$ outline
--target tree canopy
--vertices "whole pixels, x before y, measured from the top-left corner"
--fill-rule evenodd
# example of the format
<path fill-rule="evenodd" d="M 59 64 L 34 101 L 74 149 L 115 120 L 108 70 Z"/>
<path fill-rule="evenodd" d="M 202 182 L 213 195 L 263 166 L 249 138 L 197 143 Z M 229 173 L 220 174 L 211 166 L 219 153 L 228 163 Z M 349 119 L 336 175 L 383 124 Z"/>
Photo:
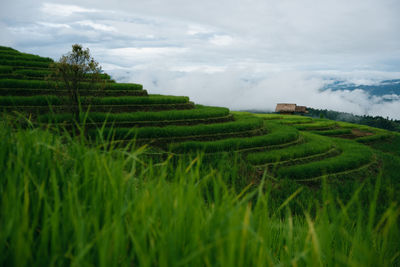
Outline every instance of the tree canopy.
<path fill-rule="evenodd" d="M 91 89 L 99 88 L 100 75 L 102 71 L 101 67 L 97 61 L 91 56 L 89 48 L 84 49 L 81 44 L 74 44 L 72 47 L 72 51 L 62 56 L 54 65 L 56 79 L 64 83 L 67 90 L 68 90 L 72 106 L 72 111 L 79 119 L 80 105 L 80 98 L 81 82 L 89 82 Z"/>

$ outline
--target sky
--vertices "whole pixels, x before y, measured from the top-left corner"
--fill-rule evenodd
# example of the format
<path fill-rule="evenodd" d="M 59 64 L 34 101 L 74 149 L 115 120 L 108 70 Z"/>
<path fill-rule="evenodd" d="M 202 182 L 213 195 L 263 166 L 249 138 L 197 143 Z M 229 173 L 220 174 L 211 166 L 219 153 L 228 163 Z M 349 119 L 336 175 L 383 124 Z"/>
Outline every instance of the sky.
<path fill-rule="evenodd" d="M 44 1 L 1 0 L 0 5 L 0 45 L 10 46 L 21 51 L 50 57 L 56 60 L 72 49 L 71 45 L 77 43 L 89 48 L 93 56 L 116 81 L 141 83 L 151 93 L 189 96 L 196 103 L 208 105 L 225 106 L 235 110 L 247 109 L 272 111 L 277 103 L 295 103 L 315 108 L 329 109 L 357 114 L 368 114 L 400 119 L 400 98 L 392 97 L 390 101 L 384 101 L 383 97 L 372 96 L 361 89 L 353 91 L 321 90 L 335 80 L 339 80 L 362 85 L 375 84 L 384 79 L 400 79 L 400 0 L 191 0 L 116 0 Z"/>

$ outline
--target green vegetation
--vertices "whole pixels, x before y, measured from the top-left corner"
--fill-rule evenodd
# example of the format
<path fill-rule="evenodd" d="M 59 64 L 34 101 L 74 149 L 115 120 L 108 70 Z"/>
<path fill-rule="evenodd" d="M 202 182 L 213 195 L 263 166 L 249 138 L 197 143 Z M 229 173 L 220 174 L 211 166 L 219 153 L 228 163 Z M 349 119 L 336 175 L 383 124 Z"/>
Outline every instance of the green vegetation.
<path fill-rule="evenodd" d="M 279 149 L 249 154 L 246 159 L 252 164 L 255 165 L 259 165 L 276 162 L 285 161 L 292 159 L 309 156 L 326 152 L 333 147 L 333 143 L 329 139 L 306 133 L 303 133 L 304 139 L 304 143 L 288 147 L 289 148 Z"/>
<path fill-rule="evenodd" d="M 293 126 L 297 128 L 299 130 L 308 130 L 323 129 L 327 129 L 334 128 L 336 125 L 336 123 L 332 121 L 316 121 L 312 123 L 298 124 L 294 124 Z"/>
<path fill-rule="evenodd" d="M 177 126 L 155 127 L 129 128 L 105 129 L 101 132 L 104 136 L 108 136 L 112 133 L 113 137 L 119 140 L 130 140 L 136 138 L 154 138 L 177 137 L 192 136 L 205 135 L 224 134 L 234 132 L 240 132 L 261 129 L 263 126 L 263 121 L 260 119 L 252 117 L 239 117 L 236 121 L 216 124 L 201 124 L 193 126 Z M 92 136 L 96 136 L 98 134 L 98 130 L 89 130 L 89 134 Z"/>
<path fill-rule="evenodd" d="M 74 115 L 76 121 L 78 121 L 82 110 L 80 105 L 82 101 L 79 94 L 82 89 L 89 89 L 94 90 L 99 89 L 98 85 L 101 80 L 99 75 L 101 74 L 102 70 L 100 64 L 91 56 L 89 48 L 83 49 L 82 45 L 74 44 L 71 51 L 61 57 L 58 61 L 54 62 L 51 66 L 54 70 L 51 77 L 57 81 L 61 82 L 64 87 L 68 92 L 69 101 L 65 103 L 71 107 L 71 111 Z M 90 75 L 93 78 L 88 80 L 85 78 Z M 84 81 L 86 81 L 85 86 L 81 86 Z"/>
<path fill-rule="evenodd" d="M 121 104 L 172 104 L 185 103 L 189 102 L 189 98 L 184 96 L 177 96 L 155 95 L 148 95 L 150 96 L 142 97 L 137 96 L 131 97 L 128 96 L 124 97 L 111 97 L 93 98 L 89 99 L 83 98 L 83 101 L 88 103 L 100 105 Z"/>
<path fill-rule="evenodd" d="M 198 105 L 194 109 L 186 110 L 171 110 L 155 112 L 151 112 L 117 113 L 99 113 L 91 112 L 87 114 L 81 114 L 81 121 L 86 118 L 88 122 L 103 122 L 107 121 L 112 122 L 145 121 L 169 121 L 173 120 L 196 119 L 210 118 L 228 116 L 229 114 L 229 109 L 220 107 L 213 107 Z M 72 114 L 65 113 L 67 114 L 46 114 L 38 116 L 38 121 L 45 122 L 55 122 L 72 121 L 73 118 Z"/>
<path fill-rule="evenodd" d="M 400 264 L 398 241 L 400 237 L 399 207 L 387 193 L 388 178 L 368 179 L 358 184 L 345 183 L 342 187 L 349 191 L 348 196 L 339 193 L 333 184 L 323 183 L 321 190 L 314 190 L 283 181 L 281 187 L 277 187 L 267 179 L 262 179 L 257 185 L 235 188 L 235 183 L 247 179 L 241 172 L 239 162 L 220 159 L 211 167 L 203 163 L 200 156 L 190 161 L 179 160 L 176 164 L 169 160 L 157 165 L 146 159 L 143 148 L 133 149 L 129 146 L 122 150 L 89 148 L 84 141 L 67 135 L 58 136 L 39 130 L 13 130 L 2 124 L 0 128 L 0 153 L 2 178 L 0 182 L 0 266 L 46 266 L 50 265 L 99 266 L 129 265 L 152 266 L 266 266 L 277 265 L 322 266 L 395 266 Z"/>
<path fill-rule="evenodd" d="M 31 80 L 7 79 L 0 79 L 0 88 L 20 88 L 43 89 L 55 88 L 60 89 L 65 89 L 65 85 L 62 83 L 58 83 L 53 81 Z M 125 83 L 108 83 L 104 84 L 98 84 L 99 89 L 106 90 L 142 90 L 143 86 L 139 84 Z M 83 89 L 91 89 L 90 83 L 82 82 L 81 87 Z"/>
<path fill-rule="evenodd" d="M 325 175 L 356 169 L 371 162 L 373 154 L 371 149 L 365 146 L 346 140 L 335 140 L 335 143 L 342 152 L 339 156 L 325 159 L 318 161 L 278 169 L 276 175 L 279 177 L 283 177 L 291 179 L 308 179 Z"/>
<path fill-rule="evenodd" d="M 51 62 L 34 61 L 20 60 L 10 60 L 0 59 L 0 65 L 11 66 L 27 67 L 42 68 L 47 68 Z"/>
<path fill-rule="evenodd" d="M 391 134 L 389 133 L 380 132 L 373 135 L 357 138 L 357 141 L 361 143 L 371 143 L 380 140 L 386 139 L 391 137 Z"/>
<path fill-rule="evenodd" d="M 16 54 L 4 53 L 0 53 L 0 60 L 11 60 L 26 61 L 30 61 L 49 62 L 53 62 L 53 60 L 49 58 L 46 58 L 38 56 L 27 54 Z"/>
<path fill-rule="evenodd" d="M 263 135 L 251 137 L 243 138 L 231 138 L 215 141 L 209 141 L 205 142 L 197 141 L 189 141 L 175 144 L 171 144 L 170 150 L 175 153 L 183 153 L 201 151 L 199 152 L 211 153 L 244 150 L 249 150 L 270 147 L 268 146 L 278 145 L 296 140 L 299 136 L 298 131 L 291 127 L 278 126 L 277 124 L 271 123 L 266 124 L 266 128 L 270 133 Z"/>
<path fill-rule="evenodd" d="M 341 121 L 359 124 L 383 129 L 387 130 L 400 132 L 400 120 L 395 120 L 387 118 L 384 118 L 380 116 L 366 116 L 368 115 L 360 116 L 349 113 L 335 111 L 329 110 L 321 110 L 317 109 L 309 108 L 309 114 L 306 116 L 319 117 L 321 113 L 323 117 L 332 120 Z"/>
<path fill-rule="evenodd" d="M 284 124 L 291 125 L 296 124 L 311 123 L 314 121 L 310 118 L 306 118 L 302 117 L 300 118 L 286 119 L 284 120 Z"/>
<path fill-rule="evenodd" d="M 28 97 L 10 96 L 4 96 L 0 97 L 0 105 L 5 106 L 39 106 L 56 105 L 60 105 L 64 103 L 64 101 L 61 97 L 54 96 L 48 95 L 50 96 L 32 96 Z"/>
<path fill-rule="evenodd" d="M 0 66 L 0 74 L 7 74 L 12 72 L 13 70 L 13 68 L 8 66 Z"/>
<path fill-rule="evenodd" d="M 2 52 L 9 53 L 14 52 L 14 51 L 19 53 L 18 51 L 10 47 L 2 46 L 0 46 L 0 52 Z"/>
<path fill-rule="evenodd" d="M 388 138 L 384 139 L 377 140 L 371 144 L 372 147 L 379 150 L 396 155 L 396 156 L 400 157 L 400 134 L 396 135 L 393 135 Z"/>
<path fill-rule="evenodd" d="M 51 78 L 51 74 L 55 71 L 51 69 L 17 69 L 11 72 L 16 75 L 20 75 L 24 77 L 25 78 L 34 78 L 38 79 Z M 99 74 L 99 78 L 105 80 L 110 80 L 111 77 L 107 74 L 101 73 L 103 74 Z M 87 74 L 83 77 L 87 80 L 89 80 L 92 76 L 93 75 Z"/>
<path fill-rule="evenodd" d="M 79 114 L 72 111 L 69 105 L 71 89 L 54 79 L 55 65 L 38 68 L 35 64 L 49 64 L 53 61 L 0 46 L 0 128 L 0 266 L 112 266 L 117 265 L 150 266 L 400 266 L 400 253 L 398 242 L 400 235 L 400 178 L 400 135 L 371 127 L 300 116 L 232 112 L 228 109 L 195 105 L 186 97 L 148 95 L 140 84 L 117 84 L 105 73 L 93 88 L 93 72 L 79 76 L 82 86 L 79 91 Z M 17 65 L 3 65 L 7 60 Z"/>
<path fill-rule="evenodd" d="M 341 135 L 352 134 L 352 133 L 351 129 L 335 129 L 331 130 L 327 130 L 317 131 L 312 131 L 313 133 L 321 135 L 330 136 L 336 136 Z"/>
<path fill-rule="evenodd" d="M 126 105 L 133 104 L 137 105 L 144 104 L 170 104 L 187 103 L 190 99 L 187 97 L 171 96 L 153 95 L 143 97 L 139 96 L 133 97 L 129 96 L 121 97 L 104 97 L 100 98 L 96 97 L 80 97 L 80 103 L 88 105 L 88 104 L 97 105 L 111 105 L 115 104 Z M 50 96 L 27 96 L 23 97 L 19 96 L 0 96 L 0 105 L 7 106 L 18 105 L 23 106 L 27 106 L 60 105 L 64 105 L 70 103 L 69 98 L 58 97 L 48 95 Z"/>
<path fill-rule="evenodd" d="M 64 89 L 41 89 L 19 88 L 0 88 L 0 95 L 5 96 L 29 96 L 48 95 L 68 96 L 68 91 Z M 148 95 L 146 90 L 90 90 L 86 89 L 80 91 L 80 96 L 90 96 L 94 97 L 105 96 L 144 96 Z"/>

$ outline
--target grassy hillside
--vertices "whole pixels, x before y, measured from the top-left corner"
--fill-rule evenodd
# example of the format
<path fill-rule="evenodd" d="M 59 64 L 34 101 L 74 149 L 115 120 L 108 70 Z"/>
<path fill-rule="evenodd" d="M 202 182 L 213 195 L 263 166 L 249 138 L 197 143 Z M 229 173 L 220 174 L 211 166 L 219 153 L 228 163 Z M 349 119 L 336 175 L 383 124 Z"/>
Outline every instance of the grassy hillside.
<path fill-rule="evenodd" d="M 95 90 L 89 86 L 81 91 L 82 113 L 76 122 L 69 106 L 68 93 L 62 85 L 48 78 L 53 60 L 19 52 L 11 48 L 0 47 L 0 108 L 2 112 L 0 130 L 0 173 L 0 266 L 77 265 L 208 266 L 299 265 L 394 266 L 400 264 L 400 250 L 398 244 L 400 236 L 400 134 L 366 126 L 300 116 L 231 112 L 226 108 L 195 105 L 188 97 L 151 95 L 138 84 L 119 84 L 103 73 L 102 85 Z"/>
<path fill-rule="evenodd" d="M 0 182 L 0 266 L 90 265 L 103 266 L 128 265 L 153 266 L 269 266 L 273 265 L 330 266 L 395 266 L 400 264 L 398 241 L 400 237 L 398 191 L 392 185 L 398 185 L 399 159 L 383 153 L 382 158 L 393 176 L 364 177 L 363 181 L 345 180 L 335 185 L 324 180 L 321 187 L 303 186 L 287 179 L 275 180 L 265 176 L 259 181 L 251 180 L 248 170 L 240 159 L 218 158 L 211 164 L 205 163 L 201 156 L 193 155 L 192 159 L 166 160 L 153 165 L 144 148 L 131 149 L 133 144 L 122 149 L 100 149 L 88 145 L 84 140 L 65 134 L 56 134 L 38 129 L 16 130 L 2 124 L 0 128 L 0 171 L 2 175 Z"/>

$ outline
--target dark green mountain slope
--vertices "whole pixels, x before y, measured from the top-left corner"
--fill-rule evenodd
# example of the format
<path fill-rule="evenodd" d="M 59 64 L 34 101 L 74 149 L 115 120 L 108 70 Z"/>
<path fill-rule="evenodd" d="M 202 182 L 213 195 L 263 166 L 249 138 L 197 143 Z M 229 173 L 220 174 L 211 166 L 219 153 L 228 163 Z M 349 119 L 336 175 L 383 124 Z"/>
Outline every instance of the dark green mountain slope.
<path fill-rule="evenodd" d="M 399 144 L 399 136 L 395 133 L 366 126 L 298 116 L 268 115 L 254 115 L 249 113 L 231 112 L 226 108 L 197 105 L 190 101 L 188 97 L 159 95 L 150 95 L 140 84 L 116 83 L 108 74 L 102 74 L 102 82 L 96 90 L 84 83 L 80 98 L 83 111 L 78 122 L 74 121 L 67 92 L 63 84 L 50 78 L 52 59 L 24 53 L 5 47 L 0 47 L 0 107 L 4 114 L 21 114 L 26 117 L 36 126 L 62 127 L 71 130 L 84 121 L 85 134 L 93 143 L 97 140 L 122 146 L 134 140 L 139 145 L 149 144 L 157 155 L 186 155 L 201 151 L 209 156 L 237 152 L 259 173 L 275 179 L 290 179 L 299 183 L 317 184 L 324 177 L 335 180 L 368 176 L 375 176 L 386 167 L 383 157 L 392 157 L 395 163 L 400 153 L 395 149 Z"/>

